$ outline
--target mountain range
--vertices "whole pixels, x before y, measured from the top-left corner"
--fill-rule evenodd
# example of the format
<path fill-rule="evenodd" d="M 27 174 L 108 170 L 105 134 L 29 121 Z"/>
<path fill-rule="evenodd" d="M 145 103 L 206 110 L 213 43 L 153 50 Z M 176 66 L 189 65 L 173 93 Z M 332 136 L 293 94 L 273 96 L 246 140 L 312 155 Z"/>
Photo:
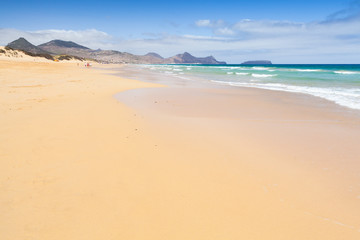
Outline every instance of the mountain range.
<path fill-rule="evenodd" d="M 14 49 L 23 50 L 35 54 L 67 55 L 90 59 L 106 63 L 126 63 L 149 64 L 226 64 L 226 62 L 217 61 L 213 56 L 204 57 L 200 58 L 192 56 L 191 54 L 187 52 L 173 56 L 174 57 L 164 58 L 156 53 L 149 53 L 145 55 L 135 55 L 130 53 L 111 50 L 93 50 L 91 49 L 71 41 L 55 40 L 35 46 L 29 42 L 24 38 L 20 38 L 8 44 L 7 47 Z"/>
<path fill-rule="evenodd" d="M 34 45 L 29 42 L 24 38 L 20 38 L 8 44 L 7 47 L 18 50 L 22 50 L 35 54 L 50 54 L 50 52 L 48 52 Z"/>

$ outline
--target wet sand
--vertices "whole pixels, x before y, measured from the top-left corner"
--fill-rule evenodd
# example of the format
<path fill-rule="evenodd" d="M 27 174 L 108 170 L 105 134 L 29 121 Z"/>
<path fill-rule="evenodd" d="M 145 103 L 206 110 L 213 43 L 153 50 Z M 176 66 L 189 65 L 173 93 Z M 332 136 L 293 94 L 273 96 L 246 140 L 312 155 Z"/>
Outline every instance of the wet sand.
<path fill-rule="evenodd" d="M 356 112 L 346 110 L 328 102 L 307 96 L 252 89 L 237 89 L 176 80 L 129 67 L 122 67 L 115 73 L 110 66 L 99 65 L 89 69 L 70 64 L 24 62 L 23 64 L 0 61 L 1 96 L 0 113 L 0 165 L 0 238 L 5 240 L 24 239 L 252 239 L 360 239 L 360 171 L 358 143 L 360 139 L 359 117 Z M 162 87 L 154 83 L 166 84 L 170 87 Z M 127 78 L 152 82 L 141 82 Z"/>
<path fill-rule="evenodd" d="M 223 228 L 232 232 L 224 238 L 266 239 L 358 239 L 360 232 L 360 150 L 358 146 L 360 139 L 360 112 L 341 107 L 329 101 L 306 95 L 247 88 L 239 88 L 216 85 L 202 81 L 184 80 L 177 78 L 149 72 L 133 72 L 129 69 L 128 74 L 133 77 L 167 85 L 167 88 L 136 89 L 117 94 L 116 98 L 136 110 L 148 123 L 154 134 L 166 140 L 163 144 L 165 149 L 173 149 L 174 153 L 183 155 L 180 160 L 189 164 L 186 168 L 198 173 L 191 182 L 200 181 L 205 178 L 207 183 L 211 183 L 211 187 L 202 186 L 198 198 L 212 206 L 205 215 L 214 213 L 212 220 L 216 222 L 210 231 L 219 233 Z"/>

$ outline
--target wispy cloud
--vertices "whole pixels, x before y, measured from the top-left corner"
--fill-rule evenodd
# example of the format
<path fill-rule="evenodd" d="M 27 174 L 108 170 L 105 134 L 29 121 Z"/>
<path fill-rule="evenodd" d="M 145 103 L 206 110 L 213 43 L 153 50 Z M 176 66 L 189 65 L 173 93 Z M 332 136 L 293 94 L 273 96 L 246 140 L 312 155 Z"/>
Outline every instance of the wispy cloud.
<path fill-rule="evenodd" d="M 307 59 L 306 62 L 316 62 L 320 61 L 325 62 L 360 62 L 360 0 L 351 3 L 349 7 L 329 15 L 329 17 L 323 21 L 303 22 L 298 22 L 278 20 L 261 20 L 243 19 L 234 23 L 229 23 L 219 20 L 208 20 L 206 24 L 195 24 L 200 28 L 210 29 L 213 36 L 224 37 L 228 38 L 223 45 L 216 47 L 221 53 L 232 49 L 232 55 L 249 57 L 248 51 L 252 54 L 253 58 L 257 57 L 274 59 L 285 62 L 284 60 L 292 58 L 294 62 L 299 61 L 304 61 L 298 59 Z M 213 24 L 221 21 L 221 25 Z"/>
<path fill-rule="evenodd" d="M 211 27 L 211 21 L 206 19 L 204 20 L 199 20 L 194 23 L 199 27 Z"/>
<path fill-rule="evenodd" d="M 347 8 L 343 9 L 340 10 L 334 13 L 329 15 L 326 20 L 327 22 L 338 21 L 350 21 L 357 18 L 360 18 L 360 0 L 356 0 L 356 1 L 351 2 L 349 6 Z"/>
<path fill-rule="evenodd" d="M 360 18 L 358 19 L 354 19 L 345 22 L 340 20 L 336 21 L 310 22 L 306 23 L 302 22 L 297 22 L 273 20 L 256 20 L 244 19 L 232 24 L 227 24 L 221 27 L 215 26 L 211 27 L 213 34 L 218 35 L 232 35 L 236 38 L 242 38 L 246 37 L 248 39 L 271 37 L 286 37 L 297 36 L 301 37 L 310 36 L 338 36 L 338 35 L 359 33 L 360 25 Z"/>
<path fill-rule="evenodd" d="M 227 27 L 222 27 L 224 28 L 217 28 L 215 32 L 217 34 L 215 35 L 219 35 L 230 36 L 235 35 L 235 31 Z"/>
<path fill-rule="evenodd" d="M 357 0 L 346 8 L 331 14 L 324 21 L 299 22 L 280 20 L 262 20 L 244 19 L 231 23 L 216 19 L 201 19 L 193 23 L 193 27 L 198 28 L 200 35 L 192 30 L 192 34 L 182 33 L 173 34 L 145 32 L 140 39 L 121 39 L 117 37 L 95 29 L 77 31 L 71 30 L 53 30 L 23 31 L 12 29 L 0 29 L 0 44 L 4 45 L 20 36 L 24 37 L 34 44 L 40 44 L 55 39 L 70 40 L 94 49 L 98 48 L 125 51 L 137 54 L 144 54 L 148 52 L 156 52 L 166 57 L 182 52 L 187 51 L 199 56 L 213 55 L 219 59 L 234 63 L 255 59 L 269 59 L 276 63 L 343 63 L 360 62 L 360 0 Z"/>
<path fill-rule="evenodd" d="M 199 20 L 195 22 L 195 25 L 199 27 L 214 27 L 218 28 L 224 26 L 225 24 L 226 23 L 222 20 L 214 20 L 204 19 L 206 20 L 202 19 L 204 20 Z"/>
<path fill-rule="evenodd" d="M 211 36 L 195 35 L 182 35 L 181 37 L 194 40 L 203 40 L 218 41 L 222 41 L 229 40 L 229 38 L 218 36 Z"/>

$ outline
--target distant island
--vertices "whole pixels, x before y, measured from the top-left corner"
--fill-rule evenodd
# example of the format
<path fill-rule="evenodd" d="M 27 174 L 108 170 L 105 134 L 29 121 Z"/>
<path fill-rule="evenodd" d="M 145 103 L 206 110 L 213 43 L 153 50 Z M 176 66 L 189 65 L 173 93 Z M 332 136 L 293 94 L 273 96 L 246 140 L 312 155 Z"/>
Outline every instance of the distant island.
<path fill-rule="evenodd" d="M 147 64 L 222 64 L 226 64 L 226 62 L 216 60 L 213 56 L 203 57 L 196 57 L 187 52 L 173 56 L 174 57 L 164 58 L 158 54 L 152 52 L 145 55 L 135 55 L 130 53 L 111 50 L 94 50 L 70 41 L 56 40 L 41 44 L 37 46 L 32 44 L 24 38 L 20 38 L 6 45 L 8 48 L 25 51 L 25 52 L 33 54 L 47 56 L 64 55 L 74 57 L 90 59 L 105 63 L 124 63 Z"/>
<path fill-rule="evenodd" d="M 271 65 L 272 63 L 271 61 L 267 60 L 254 60 L 250 61 L 247 61 L 242 63 L 242 65 Z"/>

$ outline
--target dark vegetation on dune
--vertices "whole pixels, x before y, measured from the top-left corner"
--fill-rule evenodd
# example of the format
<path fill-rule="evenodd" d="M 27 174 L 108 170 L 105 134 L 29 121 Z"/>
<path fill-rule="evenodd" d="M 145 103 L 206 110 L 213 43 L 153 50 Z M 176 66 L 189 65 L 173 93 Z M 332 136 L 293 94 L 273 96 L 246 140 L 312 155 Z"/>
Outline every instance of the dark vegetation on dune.
<path fill-rule="evenodd" d="M 60 60 L 70 60 L 74 59 L 77 60 L 84 61 L 87 59 L 75 56 L 65 55 L 60 55 L 62 56 L 58 56 L 57 59 Z"/>
<path fill-rule="evenodd" d="M 27 55 L 34 57 L 42 57 L 50 60 L 54 60 L 54 57 L 52 55 L 44 53 L 32 53 L 24 50 L 18 49 L 14 49 L 10 47 L 6 46 L 5 49 L 8 50 L 17 50 L 22 52 Z"/>

